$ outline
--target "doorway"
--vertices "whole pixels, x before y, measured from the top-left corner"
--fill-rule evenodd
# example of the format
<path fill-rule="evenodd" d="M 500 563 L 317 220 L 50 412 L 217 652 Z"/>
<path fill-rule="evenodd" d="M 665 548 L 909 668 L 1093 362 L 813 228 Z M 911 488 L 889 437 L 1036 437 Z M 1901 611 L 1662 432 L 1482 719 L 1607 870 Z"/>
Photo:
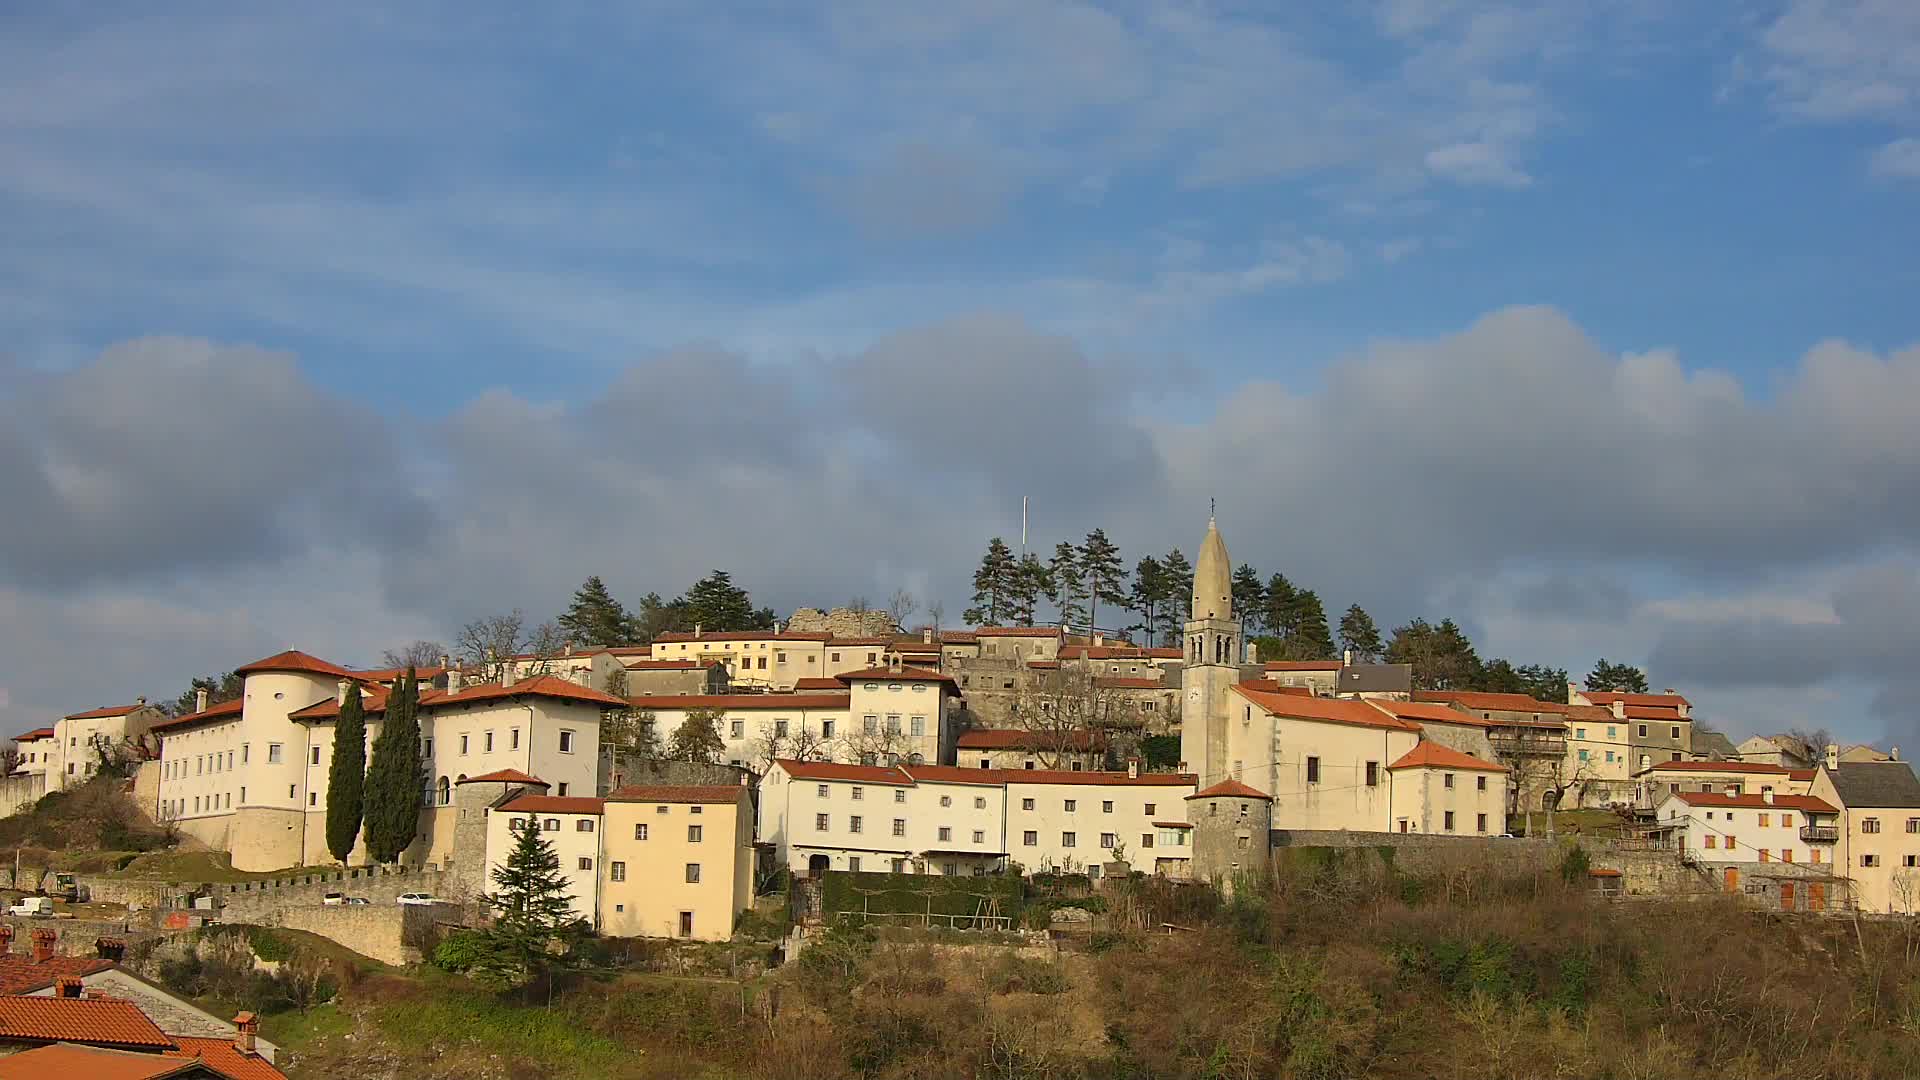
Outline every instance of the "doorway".
<path fill-rule="evenodd" d="M 1780 884 L 1780 904 L 1781 910 L 1790 912 L 1795 910 L 1795 902 L 1796 896 L 1794 883 L 1783 880 Z"/>
<path fill-rule="evenodd" d="M 1724 891 L 1728 893 L 1738 892 L 1740 883 L 1739 872 L 1736 868 L 1729 867 L 1724 869 Z"/>
<path fill-rule="evenodd" d="M 814 854 L 809 857 L 808 864 L 808 876 L 817 879 L 830 869 L 830 858 L 823 854 Z"/>

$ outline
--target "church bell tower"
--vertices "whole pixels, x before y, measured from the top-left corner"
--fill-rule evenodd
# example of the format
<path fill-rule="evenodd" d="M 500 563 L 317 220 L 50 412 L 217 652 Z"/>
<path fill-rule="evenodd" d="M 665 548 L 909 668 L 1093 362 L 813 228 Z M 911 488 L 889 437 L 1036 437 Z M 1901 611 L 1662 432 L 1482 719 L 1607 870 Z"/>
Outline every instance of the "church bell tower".
<path fill-rule="evenodd" d="M 1228 693 L 1240 677 L 1239 667 L 1244 653 L 1242 626 L 1232 611 L 1230 557 L 1212 516 L 1195 565 L 1190 621 L 1185 624 L 1181 751 L 1185 770 L 1197 774 L 1201 789 L 1228 779 Z"/>

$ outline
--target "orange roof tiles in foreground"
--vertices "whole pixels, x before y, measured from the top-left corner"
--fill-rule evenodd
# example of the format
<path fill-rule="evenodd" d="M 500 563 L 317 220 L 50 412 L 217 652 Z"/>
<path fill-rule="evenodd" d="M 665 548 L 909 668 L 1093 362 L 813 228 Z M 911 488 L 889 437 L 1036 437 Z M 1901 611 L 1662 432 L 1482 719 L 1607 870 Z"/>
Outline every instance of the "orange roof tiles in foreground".
<path fill-rule="evenodd" d="M 82 1042 L 95 1045 L 157 1050 L 173 1048 L 174 1044 L 134 1003 L 122 999 L 15 996 L 0 998 L 0 1041 Z"/>
<path fill-rule="evenodd" d="M 53 738 L 55 733 L 53 728 L 47 727 L 33 730 L 14 737 L 15 742 L 28 742 Z"/>
<path fill-rule="evenodd" d="M 115 963 L 101 958 L 57 955 L 43 961 L 35 961 L 29 952 L 0 952 L 0 995 L 27 995 L 54 985 L 60 977 L 80 978 L 113 968 Z"/>
<path fill-rule="evenodd" d="M 0 1080 L 165 1080 L 207 1075 L 209 1069 L 229 1080 L 240 1080 L 240 1076 L 223 1072 L 210 1062 L 189 1060 L 177 1055 L 100 1048 L 62 1042 L 0 1058 Z M 276 1068 L 269 1076 L 285 1078 Z"/>
<path fill-rule="evenodd" d="M 1510 771 L 1507 767 L 1481 759 L 1432 741 L 1423 741 L 1387 767 L 1391 770 L 1426 767 L 1506 773 Z"/>
<path fill-rule="evenodd" d="M 1227 797 L 1250 798 L 1272 801 L 1272 797 L 1237 780 L 1228 779 L 1186 797 L 1188 801 L 1196 799 L 1214 797 Z"/>
<path fill-rule="evenodd" d="M 1270 714 L 1293 719 L 1319 721 L 1393 730 L 1414 732 L 1420 730 L 1418 724 L 1383 712 L 1363 701 L 1299 696 L 1269 691 L 1252 682 L 1242 682 L 1233 687 L 1234 691 Z"/>
<path fill-rule="evenodd" d="M 179 1049 L 164 1052 L 170 1058 L 197 1058 L 231 1080 L 286 1080 L 286 1075 L 257 1053 L 243 1053 L 234 1044 L 231 1038 L 218 1038 L 177 1035 L 173 1037 Z"/>

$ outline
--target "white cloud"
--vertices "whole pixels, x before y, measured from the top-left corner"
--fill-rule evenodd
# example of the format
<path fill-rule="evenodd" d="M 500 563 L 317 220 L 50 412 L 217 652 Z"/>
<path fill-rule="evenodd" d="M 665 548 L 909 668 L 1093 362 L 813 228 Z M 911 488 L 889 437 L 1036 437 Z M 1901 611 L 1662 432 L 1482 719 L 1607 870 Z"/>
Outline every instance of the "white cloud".
<path fill-rule="evenodd" d="M 1883 178 L 1920 179 L 1920 138 L 1907 137 L 1894 140 L 1878 148 L 1871 157 L 1869 169 L 1872 174 Z"/>
<path fill-rule="evenodd" d="M 1425 158 L 1426 167 L 1437 175 L 1457 183 L 1523 189 L 1532 184 L 1532 178 L 1512 165 L 1501 150 L 1485 142 L 1452 144 L 1429 151 Z"/>

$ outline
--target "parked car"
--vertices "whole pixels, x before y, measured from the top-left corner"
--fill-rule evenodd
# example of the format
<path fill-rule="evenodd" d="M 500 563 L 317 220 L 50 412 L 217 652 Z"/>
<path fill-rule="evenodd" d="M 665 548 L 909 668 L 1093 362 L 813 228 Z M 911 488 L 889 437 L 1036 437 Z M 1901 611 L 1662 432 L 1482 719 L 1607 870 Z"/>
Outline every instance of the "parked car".
<path fill-rule="evenodd" d="M 346 903 L 347 899 L 343 893 L 337 892 L 329 892 L 323 895 L 322 904 L 328 906 L 338 906 Z"/>
<path fill-rule="evenodd" d="M 52 898 L 44 896 L 28 896 L 8 908 L 8 915 L 16 917 L 51 918 L 55 913 Z"/>
<path fill-rule="evenodd" d="M 419 892 L 408 892 L 400 895 L 397 899 L 397 903 L 403 906 L 431 906 L 443 902 L 429 893 Z"/>
<path fill-rule="evenodd" d="M 366 906 L 371 903 L 366 897 L 345 897 L 344 904 L 348 906 Z"/>

